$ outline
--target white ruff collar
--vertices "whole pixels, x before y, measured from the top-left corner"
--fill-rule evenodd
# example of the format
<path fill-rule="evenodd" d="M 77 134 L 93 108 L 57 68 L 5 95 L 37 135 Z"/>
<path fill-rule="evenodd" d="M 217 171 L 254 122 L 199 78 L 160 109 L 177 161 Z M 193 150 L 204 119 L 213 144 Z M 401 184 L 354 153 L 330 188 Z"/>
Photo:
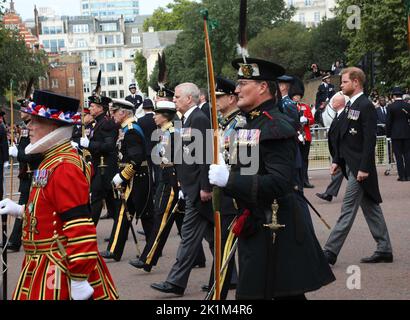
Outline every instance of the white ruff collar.
<path fill-rule="evenodd" d="M 40 154 L 44 153 L 55 146 L 71 139 L 73 130 L 72 126 L 63 126 L 51 132 L 45 136 L 35 143 L 33 144 L 30 143 L 25 149 L 25 152 L 27 155 L 32 154 Z"/>

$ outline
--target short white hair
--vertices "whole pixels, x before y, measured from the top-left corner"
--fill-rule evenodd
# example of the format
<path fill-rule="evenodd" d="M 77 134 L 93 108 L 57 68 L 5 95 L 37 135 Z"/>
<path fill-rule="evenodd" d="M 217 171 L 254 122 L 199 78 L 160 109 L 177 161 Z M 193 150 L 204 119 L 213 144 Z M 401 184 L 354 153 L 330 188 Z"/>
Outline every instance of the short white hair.
<path fill-rule="evenodd" d="M 176 90 L 177 88 L 181 90 L 181 93 L 185 96 L 191 96 L 195 104 L 198 104 L 200 95 L 200 90 L 197 85 L 196 85 L 193 83 L 183 83 L 179 85 L 174 89 Z"/>

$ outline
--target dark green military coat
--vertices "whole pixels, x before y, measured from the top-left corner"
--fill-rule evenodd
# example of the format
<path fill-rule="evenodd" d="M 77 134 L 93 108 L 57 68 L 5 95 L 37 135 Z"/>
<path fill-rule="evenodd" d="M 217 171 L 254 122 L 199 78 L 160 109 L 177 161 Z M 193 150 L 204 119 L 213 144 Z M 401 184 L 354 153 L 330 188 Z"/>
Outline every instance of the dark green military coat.
<path fill-rule="evenodd" d="M 245 175 L 240 171 L 245 167 L 242 163 L 232 168 L 225 191 L 236 199 L 242 211 L 246 209 L 250 211 L 250 216 L 246 219 L 239 237 L 239 281 L 237 289 L 237 299 L 271 299 L 275 297 L 297 295 L 317 289 L 335 279 L 325 259 L 321 248 L 308 221 L 304 212 L 308 208 L 300 205 L 294 190 L 294 177 L 296 173 L 295 160 L 297 148 L 296 130 L 289 117 L 280 112 L 273 100 L 268 100 L 247 115 L 247 124 L 244 129 L 257 131 L 239 132 L 239 144 L 245 145 L 247 137 L 254 143 L 256 134 L 258 146 L 248 148 L 259 148 L 257 155 L 258 159 L 252 159 L 258 163 L 257 174 Z M 276 232 L 275 244 L 273 240 L 273 232 L 263 225 L 272 222 L 272 205 L 276 199 L 279 206 L 277 213 L 278 223 L 286 226 L 282 229 Z"/>

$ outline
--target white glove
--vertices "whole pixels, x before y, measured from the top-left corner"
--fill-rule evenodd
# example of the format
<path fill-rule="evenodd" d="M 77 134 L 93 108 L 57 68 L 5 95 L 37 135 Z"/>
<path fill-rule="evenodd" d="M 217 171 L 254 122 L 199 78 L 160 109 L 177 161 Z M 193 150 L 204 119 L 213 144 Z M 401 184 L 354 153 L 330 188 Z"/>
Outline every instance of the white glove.
<path fill-rule="evenodd" d="M 300 119 L 300 123 L 303 123 L 301 124 L 306 123 L 308 122 L 308 120 L 305 116 L 301 116 Z"/>
<path fill-rule="evenodd" d="M 24 206 L 18 204 L 11 200 L 7 198 L 1 201 L 0 202 L 0 215 L 8 214 L 9 215 L 16 217 L 20 217 L 23 215 L 24 207 Z"/>
<path fill-rule="evenodd" d="M 184 192 L 183 194 L 182 190 L 180 190 L 178 195 L 178 199 L 184 200 Z"/>
<path fill-rule="evenodd" d="M 78 149 L 79 147 L 78 143 L 77 143 L 73 141 L 71 141 L 71 144 L 73 148 Z"/>
<path fill-rule="evenodd" d="M 94 290 L 88 282 L 89 281 L 83 280 L 85 281 L 79 281 L 71 280 L 71 296 L 73 300 L 87 300 L 93 295 L 94 291 Z"/>
<path fill-rule="evenodd" d="M 86 137 L 82 137 L 80 140 L 80 145 L 85 148 L 88 148 L 90 143 L 89 139 Z"/>
<path fill-rule="evenodd" d="M 225 187 L 227 184 L 229 177 L 229 173 L 230 173 L 228 168 L 224 161 L 222 154 L 220 152 L 219 157 L 219 163 L 221 163 L 217 165 L 213 163 L 210 167 L 208 176 L 211 184 L 221 187 Z"/>
<path fill-rule="evenodd" d="M 5 161 L 4 164 L 4 168 L 8 168 L 10 166 L 9 161 Z"/>
<path fill-rule="evenodd" d="M 304 137 L 300 132 L 298 135 L 298 140 L 302 143 L 306 142 L 305 141 Z"/>
<path fill-rule="evenodd" d="M 114 177 L 112 181 L 112 182 L 116 187 L 120 186 L 123 182 L 123 181 L 119 173 L 117 173 Z"/>
<path fill-rule="evenodd" d="M 9 155 L 15 158 L 17 158 L 18 152 L 18 150 L 15 144 L 13 144 L 13 145 L 9 147 Z"/>

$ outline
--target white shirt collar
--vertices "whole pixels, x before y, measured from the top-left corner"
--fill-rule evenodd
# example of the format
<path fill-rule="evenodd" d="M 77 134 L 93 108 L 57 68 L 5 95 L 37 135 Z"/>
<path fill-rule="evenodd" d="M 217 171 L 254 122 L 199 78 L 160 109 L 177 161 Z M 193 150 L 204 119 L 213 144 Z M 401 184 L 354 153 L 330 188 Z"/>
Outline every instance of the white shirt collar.
<path fill-rule="evenodd" d="M 363 95 L 363 92 L 359 92 L 359 93 L 350 98 L 350 105 L 353 105 L 356 100 L 362 95 Z"/>
<path fill-rule="evenodd" d="M 195 105 L 188 110 L 187 111 L 183 116 L 184 118 L 184 123 L 185 123 L 193 111 L 197 108 L 199 107 Z"/>
<path fill-rule="evenodd" d="M 198 106 L 201 110 L 204 105 L 205 104 L 207 103 L 205 102 L 202 103 L 198 105 Z"/>

